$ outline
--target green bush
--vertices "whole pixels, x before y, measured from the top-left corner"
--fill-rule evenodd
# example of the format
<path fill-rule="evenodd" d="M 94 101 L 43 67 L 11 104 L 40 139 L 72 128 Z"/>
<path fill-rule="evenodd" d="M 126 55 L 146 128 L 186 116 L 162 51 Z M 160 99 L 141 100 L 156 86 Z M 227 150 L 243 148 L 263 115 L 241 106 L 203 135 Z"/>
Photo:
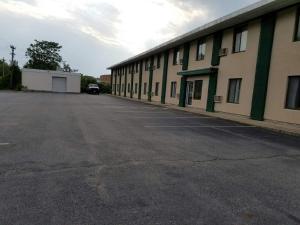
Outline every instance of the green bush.
<path fill-rule="evenodd" d="M 8 75 L 3 76 L 5 77 L 1 76 L 0 79 L 0 90 L 5 90 L 9 89 L 10 85 L 10 77 L 12 76 Z"/>
<path fill-rule="evenodd" d="M 21 71 L 18 65 L 14 65 L 10 66 L 6 63 L 0 63 L 0 89 L 16 89 L 20 84 L 21 86 Z M 2 75 L 3 71 L 3 65 L 4 67 L 4 76 Z"/>
<path fill-rule="evenodd" d="M 86 92 L 86 90 L 89 84 L 97 84 L 97 81 L 95 77 L 89 76 L 81 75 L 81 92 Z"/>
<path fill-rule="evenodd" d="M 100 83 L 99 85 L 100 93 L 109 94 L 111 93 L 111 85 L 103 83 Z"/>

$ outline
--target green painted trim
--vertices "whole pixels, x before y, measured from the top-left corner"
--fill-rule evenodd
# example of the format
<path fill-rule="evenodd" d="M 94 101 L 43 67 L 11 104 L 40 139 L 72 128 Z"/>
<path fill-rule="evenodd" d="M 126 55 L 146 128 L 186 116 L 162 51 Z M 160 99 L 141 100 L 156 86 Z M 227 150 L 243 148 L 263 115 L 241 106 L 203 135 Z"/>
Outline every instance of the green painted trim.
<path fill-rule="evenodd" d="M 221 31 L 216 33 L 215 32 L 213 39 L 213 48 L 211 64 L 213 66 L 218 66 L 220 63 L 220 58 L 219 54 L 220 50 L 222 47 L 223 32 Z"/>
<path fill-rule="evenodd" d="M 180 92 L 179 105 L 181 107 L 185 107 L 186 105 L 186 91 L 187 81 L 187 77 L 184 76 L 182 77 L 181 78 Z"/>
<path fill-rule="evenodd" d="M 133 98 L 133 94 L 134 88 L 133 90 L 134 76 L 134 70 L 132 70 L 131 75 L 131 85 L 130 94 L 130 98 Z"/>
<path fill-rule="evenodd" d="M 115 75 L 115 87 L 114 94 L 117 95 L 117 72 Z"/>
<path fill-rule="evenodd" d="M 182 70 L 188 70 L 189 62 L 190 47 L 190 43 L 188 42 L 189 43 L 185 43 L 184 46 L 183 59 Z"/>
<path fill-rule="evenodd" d="M 121 89 L 122 85 L 121 87 L 122 79 L 122 74 L 120 74 L 119 77 L 119 91 L 118 95 L 121 96 Z"/>
<path fill-rule="evenodd" d="M 294 32 L 294 42 L 300 41 L 300 39 L 298 36 L 297 38 L 298 28 L 300 21 L 299 17 L 300 15 L 300 6 L 298 6 L 296 14 L 296 18 Z"/>
<path fill-rule="evenodd" d="M 141 99 L 141 95 L 142 89 L 141 91 L 142 84 L 142 80 L 143 66 L 143 61 L 140 61 L 140 65 L 139 76 L 139 86 L 138 95 L 138 99 Z"/>
<path fill-rule="evenodd" d="M 165 104 L 166 92 L 167 81 L 168 71 L 169 54 L 169 51 L 165 51 L 167 52 L 164 52 L 164 64 L 162 80 L 162 84 L 161 99 L 161 104 Z"/>
<path fill-rule="evenodd" d="M 209 82 L 208 95 L 207 100 L 207 104 L 206 111 L 209 112 L 215 112 L 215 103 L 214 98 L 216 94 L 217 87 L 218 73 L 216 72 L 211 74 L 210 73 Z"/>
<path fill-rule="evenodd" d="M 114 94 L 112 93 L 113 87 L 113 71 L 115 70 L 111 69 L 111 94 Z"/>
<path fill-rule="evenodd" d="M 124 87 L 125 85 L 124 90 L 124 97 L 127 97 L 127 73 L 128 69 L 129 68 L 125 67 L 125 79 L 124 84 L 125 82 Z"/>
<path fill-rule="evenodd" d="M 216 68 L 204 68 L 206 69 L 193 70 L 187 71 L 183 71 L 176 73 L 179 75 L 188 77 L 195 76 L 209 75 L 217 72 L 219 70 Z"/>
<path fill-rule="evenodd" d="M 176 57 L 178 52 L 179 51 L 181 50 L 177 47 L 176 46 L 173 50 L 173 65 L 177 65 L 176 61 Z"/>
<path fill-rule="evenodd" d="M 151 102 L 152 98 L 152 90 L 153 76 L 153 72 L 154 60 L 154 56 L 152 56 L 150 60 L 149 78 L 148 85 L 148 101 Z"/>
<path fill-rule="evenodd" d="M 276 19 L 276 13 L 271 15 L 267 15 L 261 19 L 261 29 L 259 46 L 258 53 L 255 80 L 253 93 L 251 113 L 251 119 L 262 121 L 264 120 L 265 107 L 266 101 L 267 91 L 268 85 L 269 73 L 271 61 L 273 42 L 275 29 Z"/>

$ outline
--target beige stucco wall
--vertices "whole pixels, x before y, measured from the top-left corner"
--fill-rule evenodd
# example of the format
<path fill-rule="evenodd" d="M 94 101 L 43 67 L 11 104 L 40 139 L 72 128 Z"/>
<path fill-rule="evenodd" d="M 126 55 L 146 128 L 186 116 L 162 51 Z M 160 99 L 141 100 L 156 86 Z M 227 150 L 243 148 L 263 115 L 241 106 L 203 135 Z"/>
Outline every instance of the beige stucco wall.
<path fill-rule="evenodd" d="M 198 80 L 202 80 L 203 82 L 202 91 L 202 95 L 201 100 L 197 100 L 193 99 L 192 101 L 192 105 L 185 105 L 188 107 L 200 108 L 201 109 L 206 110 L 207 103 L 208 91 L 209 80 L 209 76 L 201 76 L 197 77 L 191 77 L 186 80 L 194 82 L 193 91 L 194 93 L 195 87 L 195 81 Z"/>
<path fill-rule="evenodd" d="M 79 73 L 69 73 L 57 71 L 36 70 L 32 69 L 23 69 L 22 72 L 22 85 L 27 87 L 29 89 L 27 90 L 42 91 L 52 91 L 52 77 L 62 77 L 66 78 L 67 86 L 66 88 L 68 93 L 80 93 L 81 78 Z"/>
<path fill-rule="evenodd" d="M 275 29 L 273 49 L 269 78 L 267 98 L 266 103 L 265 118 L 268 119 L 287 122 L 300 124 L 300 110 L 295 110 L 285 109 L 285 105 L 287 89 L 288 85 L 288 76 L 296 75 L 300 75 L 300 42 L 293 42 L 296 16 L 296 7 L 280 12 L 278 15 Z"/>
<path fill-rule="evenodd" d="M 160 102 L 161 98 L 162 82 L 163 70 L 164 62 L 163 55 L 161 55 L 160 62 L 160 68 L 157 68 L 157 62 L 158 56 L 155 56 L 154 59 L 154 64 L 156 68 L 153 72 L 152 92 L 153 93 L 152 97 L 152 101 L 159 102 Z M 155 96 L 155 88 L 157 81 L 159 84 L 158 96 Z"/>
<path fill-rule="evenodd" d="M 248 24 L 248 33 L 247 50 L 244 52 L 236 53 L 232 53 L 234 36 L 234 29 L 229 29 L 224 31 L 223 36 L 222 48 L 228 48 L 228 56 L 221 57 L 219 69 L 217 89 L 217 96 L 222 96 L 223 98 L 222 103 L 216 103 L 215 108 L 216 111 L 231 113 L 249 116 L 251 111 L 252 98 L 253 92 L 257 59 L 258 50 L 260 34 L 260 20 L 256 20 Z M 229 79 L 242 78 L 240 94 L 239 104 L 227 103 L 228 83 Z"/>
<path fill-rule="evenodd" d="M 171 104 L 178 105 L 179 103 L 180 86 L 181 80 L 181 76 L 177 75 L 178 72 L 182 71 L 182 65 L 173 65 L 173 57 L 174 49 L 172 49 L 171 51 L 170 49 L 168 68 L 168 72 L 166 90 L 166 97 L 165 101 L 167 104 Z M 177 92 L 176 98 L 172 98 L 170 97 L 171 89 L 171 82 L 172 82 L 175 81 L 177 82 L 176 94 Z M 182 46 L 179 48 L 180 52 L 180 57 L 182 60 L 183 56 L 183 48 Z"/>
<path fill-rule="evenodd" d="M 213 36 L 208 36 L 206 39 L 206 51 L 205 58 L 202 60 L 197 60 L 197 50 L 198 40 L 196 40 L 191 43 L 189 59 L 189 68 L 187 69 L 191 70 L 202 69 L 211 67 L 211 63 L 213 44 Z"/>

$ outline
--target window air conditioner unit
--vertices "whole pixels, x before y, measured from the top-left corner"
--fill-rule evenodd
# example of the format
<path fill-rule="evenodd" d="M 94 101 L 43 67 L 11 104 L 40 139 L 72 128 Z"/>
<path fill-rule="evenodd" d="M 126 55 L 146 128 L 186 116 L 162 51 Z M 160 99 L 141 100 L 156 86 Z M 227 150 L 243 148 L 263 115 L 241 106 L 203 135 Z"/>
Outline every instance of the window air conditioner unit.
<path fill-rule="evenodd" d="M 222 96 L 214 96 L 214 102 L 217 103 L 221 103 L 223 98 Z"/>
<path fill-rule="evenodd" d="M 220 57 L 227 56 L 228 54 L 228 48 L 221 48 L 219 54 Z"/>

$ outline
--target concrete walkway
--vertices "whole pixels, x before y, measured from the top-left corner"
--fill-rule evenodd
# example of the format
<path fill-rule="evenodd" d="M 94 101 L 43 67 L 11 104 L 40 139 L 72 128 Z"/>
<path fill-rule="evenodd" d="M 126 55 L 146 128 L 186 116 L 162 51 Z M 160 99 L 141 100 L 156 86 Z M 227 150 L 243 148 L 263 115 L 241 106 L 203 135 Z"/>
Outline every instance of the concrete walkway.
<path fill-rule="evenodd" d="M 237 122 L 249 125 L 263 128 L 268 129 L 273 131 L 287 134 L 296 136 L 300 136 L 300 125 L 287 123 L 276 121 L 268 120 L 262 121 L 258 121 L 250 119 L 246 116 L 220 112 L 207 112 L 204 110 L 196 108 L 188 107 L 180 107 L 176 105 L 168 104 L 162 104 L 159 102 L 153 102 L 155 101 L 150 102 L 146 100 L 142 100 L 120 96 L 110 95 L 116 97 L 130 100 L 158 106 L 165 107 L 178 110 L 209 116 L 215 117 Z"/>

